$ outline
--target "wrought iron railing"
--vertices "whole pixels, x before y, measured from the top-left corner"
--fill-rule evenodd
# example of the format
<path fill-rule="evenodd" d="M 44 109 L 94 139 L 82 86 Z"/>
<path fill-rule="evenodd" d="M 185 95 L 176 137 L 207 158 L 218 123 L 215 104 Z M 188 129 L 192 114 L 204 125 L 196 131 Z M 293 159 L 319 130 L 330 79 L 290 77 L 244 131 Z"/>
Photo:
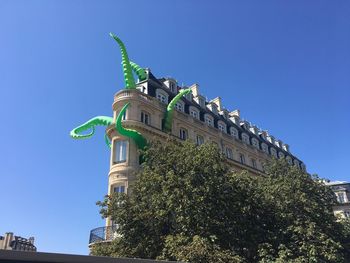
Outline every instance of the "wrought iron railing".
<path fill-rule="evenodd" d="M 116 225 L 112 225 L 114 226 L 100 227 L 96 228 L 90 231 L 89 245 L 90 244 L 98 242 L 109 241 L 110 241 L 114 239 L 117 235 L 117 227 Z"/>

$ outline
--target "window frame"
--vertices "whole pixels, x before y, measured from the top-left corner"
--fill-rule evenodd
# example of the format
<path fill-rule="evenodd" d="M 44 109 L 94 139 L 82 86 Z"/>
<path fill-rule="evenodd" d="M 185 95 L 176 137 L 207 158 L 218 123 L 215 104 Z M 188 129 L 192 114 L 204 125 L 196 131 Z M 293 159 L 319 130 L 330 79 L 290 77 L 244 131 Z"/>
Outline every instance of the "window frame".
<path fill-rule="evenodd" d="M 146 125 L 151 125 L 151 120 L 150 115 L 147 111 L 141 110 L 140 119 L 140 121 Z"/>
<path fill-rule="evenodd" d="M 182 140 L 186 141 L 188 138 L 188 133 L 187 129 L 186 129 L 182 127 L 179 129 L 179 138 Z"/>
<path fill-rule="evenodd" d="M 128 161 L 128 158 L 129 144 L 128 140 L 116 140 L 112 143 L 114 143 L 113 148 L 113 163 L 115 164 L 124 163 Z M 119 153 L 117 153 L 118 145 L 118 143 L 122 144 L 118 147 L 120 147 Z M 117 160 L 117 158 L 119 155 L 119 160 Z"/>
<path fill-rule="evenodd" d="M 168 93 L 161 89 L 157 89 L 156 92 L 156 99 L 162 103 L 164 104 L 168 104 L 169 100 L 169 96 Z M 163 100 L 164 98 L 164 102 Z"/>

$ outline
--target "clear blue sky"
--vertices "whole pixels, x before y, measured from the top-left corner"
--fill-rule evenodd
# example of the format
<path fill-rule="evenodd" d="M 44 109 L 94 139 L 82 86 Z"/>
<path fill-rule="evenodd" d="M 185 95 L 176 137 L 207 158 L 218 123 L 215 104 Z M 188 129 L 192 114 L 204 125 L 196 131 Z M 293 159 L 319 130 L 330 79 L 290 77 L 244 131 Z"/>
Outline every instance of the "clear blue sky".
<path fill-rule="evenodd" d="M 90 229 L 104 225 L 95 202 L 102 199 L 107 190 L 107 175 L 109 168 L 109 152 L 104 144 L 102 128 L 98 129 L 95 137 L 84 141 L 74 141 L 69 136 L 69 130 L 96 115 L 112 115 L 113 94 L 123 87 L 119 49 L 108 33 L 113 32 L 120 36 L 125 43 L 131 58 L 142 66 L 151 68 L 156 77 L 170 76 L 187 85 L 199 83 L 201 92 L 210 99 L 221 95 L 224 104 L 229 110 L 240 109 L 242 116 L 290 145 L 292 152 L 306 163 L 309 172 L 334 180 L 349 180 L 350 118 L 350 1 L 140 1 L 28 1 L 0 0 L 0 101 L 1 124 L 0 135 L 0 194 L 1 198 L 0 235 L 9 230 L 25 237 L 35 235 L 38 251 L 88 254 L 87 246 Z"/>

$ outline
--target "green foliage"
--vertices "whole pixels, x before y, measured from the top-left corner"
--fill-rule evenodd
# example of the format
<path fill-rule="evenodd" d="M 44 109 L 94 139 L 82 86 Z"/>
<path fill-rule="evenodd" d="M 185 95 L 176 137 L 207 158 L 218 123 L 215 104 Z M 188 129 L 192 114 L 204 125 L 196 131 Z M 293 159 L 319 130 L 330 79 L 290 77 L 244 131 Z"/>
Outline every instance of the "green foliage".
<path fill-rule="evenodd" d="M 231 171 L 225 164 L 225 159 L 215 145 L 207 144 L 197 146 L 189 142 L 182 143 L 169 142 L 165 143 L 155 143 L 143 153 L 145 161 L 132 187 L 132 195 L 116 194 L 107 197 L 99 203 L 103 217 L 110 217 L 118 226 L 119 238 L 108 245 L 98 245 L 91 252 L 96 255 L 103 255 L 174 260 L 186 262 L 279 262 L 343 262 L 343 250 L 346 228 L 337 222 L 332 212 L 332 206 L 335 201 L 333 193 L 315 176 L 311 176 L 294 167 L 290 167 L 285 161 L 274 161 L 266 168 L 266 177 L 252 176 L 245 172 L 239 173 Z"/>

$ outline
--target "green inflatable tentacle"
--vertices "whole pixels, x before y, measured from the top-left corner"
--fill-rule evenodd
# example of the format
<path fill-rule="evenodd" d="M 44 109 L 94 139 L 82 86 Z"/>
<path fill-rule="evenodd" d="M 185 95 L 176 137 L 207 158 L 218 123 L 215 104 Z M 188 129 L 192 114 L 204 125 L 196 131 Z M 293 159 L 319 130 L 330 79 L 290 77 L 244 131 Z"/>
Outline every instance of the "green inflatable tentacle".
<path fill-rule="evenodd" d="M 124 78 L 126 89 L 135 89 L 136 87 L 135 81 L 132 73 L 132 69 L 130 63 L 126 49 L 124 44 L 117 36 L 112 33 L 110 33 L 110 36 L 115 39 L 119 46 L 120 46 L 122 57 L 122 63 Z"/>
<path fill-rule="evenodd" d="M 167 110 L 165 116 L 164 126 L 164 130 L 167 132 L 171 132 L 172 126 L 173 113 L 175 108 L 176 103 L 180 100 L 181 97 L 188 94 L 192 92 L 193 91 L 189 88 L 187 89 L 181 90 L 171 101 L 167 107 Z"/>
<path fill-rule="evenodd" d="M 113 117 L 103 116 L 96 116 L 83 124 L 75 128 L 70 132 L 70 136 L 75 139 L 83 139 L 91 137 L 94 134 L 95 130 L 95 126 L 107 126 L 111 125 L 113 121 Z M 106 143 L 110 148 L 110 143 L 106 134 L 105 137 Z M 91 130 L 91 132 L 86 134 L 81 133 L 87 130 Z"/>
<path fill-rule="evenodd" d="M 147 142 L 145 138 L 137 131 L 132 129 L 127 129 L 123 127 L 121 121 L 122 121 L 122 117 L 130 103 L 128 103 L 124 105 L 117 117 L 116 122 L 116 130 L 122 135 L 131 138 L 136 144 L 139 149 L 144 149 L 147 144 Z"/>
<path fill-rule="evenodd" d="M 139 81 L 142 81 L 147 79 L 147 74 L 145 70 L 135 63 L 131 61 L 130 60 L 130 64 L 132 69 L 136 74 L 138 77 Z"/>

